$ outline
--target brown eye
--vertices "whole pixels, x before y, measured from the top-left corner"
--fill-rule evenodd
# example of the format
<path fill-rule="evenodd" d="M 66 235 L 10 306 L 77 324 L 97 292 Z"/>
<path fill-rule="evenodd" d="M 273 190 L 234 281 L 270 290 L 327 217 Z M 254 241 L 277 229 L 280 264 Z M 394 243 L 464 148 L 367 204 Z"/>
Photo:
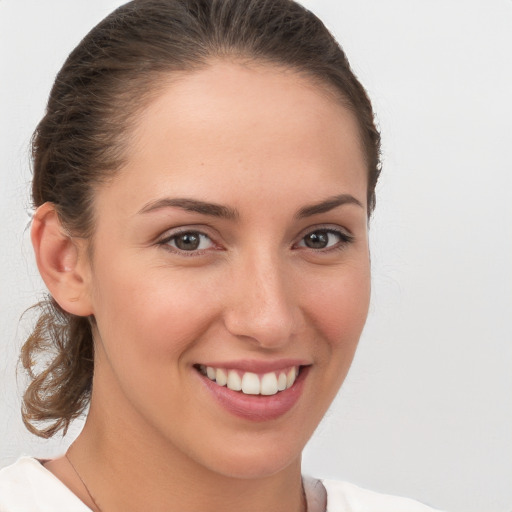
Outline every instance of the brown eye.
<path fill-rule="evenodd" d="M 342 232 L 334 230 L 320 229 L 311 232 L 304 236 L 298 245 L 301 247 L 318 250 L 327 249 L 339 245 L 341 246 L 353 240 L 351 236 Z"/>
<path fill-rule="evenodd" d="M 207 249 L 211 248 L 213 244 L 209 237 L 203 233 L 191 231 L 192 232 L 184 232 L 173 236 L 166 241 L 166 244 L 181 251 L 193 251 Z"/>
<path fill-rule="evenodd" d="M 322 249 L 328 246 L 329 240 L 329 233 L 325 231 L 317 231 L 304 236 L 304 242 L 305 246 L 314 249 Z"/>

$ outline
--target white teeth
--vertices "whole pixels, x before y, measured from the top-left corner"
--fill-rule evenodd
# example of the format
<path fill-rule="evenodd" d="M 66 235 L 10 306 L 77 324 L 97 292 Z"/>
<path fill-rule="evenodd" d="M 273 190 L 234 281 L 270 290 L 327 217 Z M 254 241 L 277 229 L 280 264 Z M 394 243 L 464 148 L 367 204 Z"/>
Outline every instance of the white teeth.
<path fill-rule="evenodd" d="M 287 375 L 287 388 L 291 387 L 295 381 L 297 375 L 295 366 L 294 368 L 293 366 L 289 371 Z"/>
<path fill-rule="evenodd" d="M 277 380 L 277 387 L 278 391 L 282 391 L 286 389 L 287 385 L 287 377 L 285 373 L 281 372 L 279 375 L 279 377 Z"/>
<path fill-rule="evenodd" d="M 269 372 L 260 376 L 252 372 L 248 372 L 242 373 L 236 370 L 228 370 L 200 365 L 199 369 L 201 373 L 220 386 L 225 386 L 234 391 L 239 391 L 249 395 L 260 395 L 270 396 L 292 387 L 299 373 L 299 367 L 292 367 L 287 371 L 273 372 Z"/>
<path fill-rule="evenodd" d="M 275 395 L 278 391 L 278 385 L 277 378 L 275 373 L 268 373 L 263 376 L 261 382 L 261 395 Z"/>
<path fill-rule="evenodd" d="M 227 383 L 227 377 L 226 372 L 221 369 L 217 369 L 216 371 L 216 375 L 215 379 L 218 385 L 221 386 L 225 386 Z"/>
<path fill-rule="evenodd" d="M 238 391 L 242 390 L 242 380 L 239 375 L 237 371 L 233 370 L 230 370 L 228 374 L 227 385 L 228 388 L 235 391 Z"/>
<path fill-rule="evenodd" d="M 243 376 L 242 381 L 242 390 L 244 394 L 256 395 L 260 394 L 260 380 L 256 374 L 250 372 L 246 372 Z"/>

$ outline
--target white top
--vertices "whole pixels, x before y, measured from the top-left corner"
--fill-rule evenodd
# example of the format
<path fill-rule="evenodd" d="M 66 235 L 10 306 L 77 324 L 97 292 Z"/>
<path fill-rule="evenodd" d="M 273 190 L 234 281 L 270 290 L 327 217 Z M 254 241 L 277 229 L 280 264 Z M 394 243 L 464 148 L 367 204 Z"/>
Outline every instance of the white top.
<path fill-rule="evenodd" d="M 22 457 L 14 464 L 0 470 L 0 512 L 92 512 L 89 508 L 56 477 L 34 458 L 28 457 Z M 326 480 L 322 482 L 327 492 L 327 512 L 435 512 L 435 510 L 410 499 L 386 495 L 362 489 L 350 483 Z"/>

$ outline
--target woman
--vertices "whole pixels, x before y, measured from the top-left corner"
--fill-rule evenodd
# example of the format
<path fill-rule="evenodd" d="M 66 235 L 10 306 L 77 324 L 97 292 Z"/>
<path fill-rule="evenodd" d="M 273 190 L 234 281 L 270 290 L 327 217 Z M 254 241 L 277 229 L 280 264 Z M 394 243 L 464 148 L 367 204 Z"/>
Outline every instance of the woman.
<path fill-rule="evenodd" d="M 426 511 L 431 509 L 410 500 L 380 495 L 338 482 L 302 481 L 300 454 L 346 377 L 366 318 L 370 292 L 368 219 L 375 205 L 375 186 L 379 173 L 379 140 L 369 99 L 351 71 L 344 54 L 319 20 L 300 6 L 286 0 L 135 0 L 118 9 L 90 32 L 70 56 L 58 76 L 33 141 L 34 166 L 32 239 L 39 269 L 51 296 L 23 349 L 22 362 L 33 378 L 24 398 L 24 419 L 29 430 L 43 437 L 53 436 L 89 407 L 84 429 L 64 456 L 47 462 L 25 458 L 0 473 L 0 510 L 128 511 L 133 510 L 245 510 L 302 511 L 389 510 Z M 53 357 L 42 370 L 37 360 Z"/>

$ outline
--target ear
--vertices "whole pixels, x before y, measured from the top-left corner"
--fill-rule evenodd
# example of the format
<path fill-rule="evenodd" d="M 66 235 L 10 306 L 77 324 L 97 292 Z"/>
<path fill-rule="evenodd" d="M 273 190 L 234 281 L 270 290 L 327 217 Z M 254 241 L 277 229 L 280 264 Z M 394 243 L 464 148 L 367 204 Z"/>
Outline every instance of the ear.
<path fill-rule="evenodd" d="M 74 240 L 66 231 L 62 225 L 54 205 L 47 202 L 38 208 L 35 213 L 31 230 L 31 238 L 35 253 L 38 269 L 51 295 L 62 308 L 69 313 L 79 316 L 88 316 L 92 314 L 92 310 L 88 286 L 90 269 L 86 256 L 85 245 Z"/>

